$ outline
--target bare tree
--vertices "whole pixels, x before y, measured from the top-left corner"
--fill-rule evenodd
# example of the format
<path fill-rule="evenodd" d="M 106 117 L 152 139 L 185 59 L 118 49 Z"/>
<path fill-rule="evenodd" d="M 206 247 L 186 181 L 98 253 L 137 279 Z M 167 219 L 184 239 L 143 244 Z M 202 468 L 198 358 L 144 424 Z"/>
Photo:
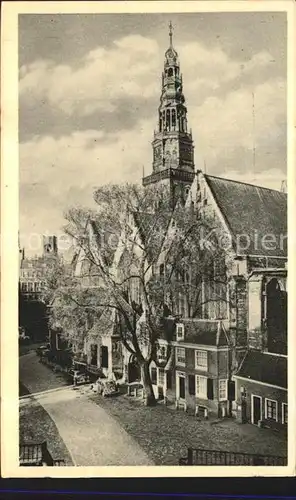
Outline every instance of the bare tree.
<path fill-rule="evenodd" d="M 55 288 L 55 295 L 59 300 L 53 310 L 53 314 L 73 336 L 81 336 L 86 330 L 92 314 L 101 329 L 105 329 L 103 310 L 115 310 L 116 326 L 123 346 L 136 360 L 139 366 L 145 391 L 147 406 L 155 403 L 149 368 L 152 361 L 157 362 L 158 339 L 166 317 L 185 314 L 190 317 L 201 317 L 203 304 L 209 301 L 220 302 L 226 300 L 225 296 L 211 294 L 205 295 L 205 284 L 224 283 L 225 268 L 219 277 L 213 270 L 213 263 L 223 261 L 221 250 L 218 246 L 215 222 L 211 217 L 200 217 L 193 208 L 186 209 L 182 203 L 172 206 L 168 191 L 164 188 L 143 189 L 135 185 L 115 186 L 107 185 L 96 190 L 95 197 L 98 207 L 97 213 L 81 209 L 71 209 L 67 215 L 67 232 L 73 239 L 77 253 L 76 267 L 80 270 L 73 276 L 68 276 L 66 281 L 61 277 L 59 285 Z M 180 312 L 180 300 L 187 302 L 187 311 Z M 172 354 L 168 348 L 168 357 Z"/>

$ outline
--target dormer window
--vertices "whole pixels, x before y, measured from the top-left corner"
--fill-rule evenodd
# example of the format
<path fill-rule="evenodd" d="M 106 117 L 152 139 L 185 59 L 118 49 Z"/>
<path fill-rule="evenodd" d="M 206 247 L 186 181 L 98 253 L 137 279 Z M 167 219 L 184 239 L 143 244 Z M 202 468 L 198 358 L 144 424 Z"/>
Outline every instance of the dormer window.
<path fill-rule="evenodd" d="M 176 326 L 176 337 L 177 341 L 181 341 L 184 340 L 184 324 L 180 323 L 179 322 Z"/>

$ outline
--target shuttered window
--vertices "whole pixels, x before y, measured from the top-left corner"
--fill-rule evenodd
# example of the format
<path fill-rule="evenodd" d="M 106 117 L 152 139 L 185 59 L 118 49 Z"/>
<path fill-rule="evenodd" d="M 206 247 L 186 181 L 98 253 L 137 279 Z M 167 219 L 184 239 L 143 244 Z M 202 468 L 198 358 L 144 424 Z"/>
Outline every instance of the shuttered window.
<path fill-rule="evenodd" d="M 191 395 L 195 395 L 196 393 L 195 380 L 195 376 L 193 375 L 189 375 L 188 378 L 188 386 L 189 394 Z"/>

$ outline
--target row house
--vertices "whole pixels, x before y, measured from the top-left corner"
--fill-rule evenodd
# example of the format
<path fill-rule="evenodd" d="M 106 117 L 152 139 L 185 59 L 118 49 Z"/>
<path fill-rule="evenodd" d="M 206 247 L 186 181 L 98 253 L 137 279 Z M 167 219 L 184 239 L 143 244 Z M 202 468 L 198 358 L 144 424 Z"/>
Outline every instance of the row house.
<path fill-rule="evenodd" d="M 151 375 L 156 397 L 165 398 L 167 404 L 173 403 L 177 407 L 181 407 L 187 410 L 193 411 L 196 415 L 205 417 L 212 416 L 225 416 L 231 413 L 231 402 L 234 398 L 233 385 L 231 381 L 231 351 L 227 331 L 222 320 L 203 320 L 186 318 L 176 322 L 172 341 L 168 343 L 163 339 L 159 341 L 157 364 L 152 362 Z M 168 357 L 168 350 L 172 351 Z"/>

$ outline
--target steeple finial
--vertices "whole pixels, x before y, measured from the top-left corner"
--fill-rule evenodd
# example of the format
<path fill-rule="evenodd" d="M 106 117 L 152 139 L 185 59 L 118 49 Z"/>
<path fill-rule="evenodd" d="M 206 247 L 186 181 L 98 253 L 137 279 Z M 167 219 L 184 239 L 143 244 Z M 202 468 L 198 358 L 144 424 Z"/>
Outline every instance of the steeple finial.
<path fill-rule="evenodd" d="M 170 47 L 172 47 L 172 42 L 173 32 L 173 28 L 172 23 L 170 20 L 169 27 L 169 31 L 170 43 Z"/>

